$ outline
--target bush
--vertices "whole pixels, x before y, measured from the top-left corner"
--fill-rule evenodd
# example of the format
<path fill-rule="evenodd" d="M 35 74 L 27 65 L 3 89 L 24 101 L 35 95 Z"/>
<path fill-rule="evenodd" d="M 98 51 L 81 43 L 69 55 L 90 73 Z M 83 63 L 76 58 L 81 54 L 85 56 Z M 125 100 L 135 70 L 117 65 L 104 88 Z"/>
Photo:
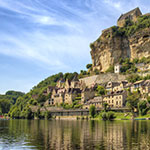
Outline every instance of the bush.
<path fill-rule="evenodd" d="M 108 112 L 107 113 L 107 120 L 112 120 L 116 118 L 115 113 L 111 111 L 110 111 Z"/>
<path fill-rule="evenodd" d="M 87 64 L 86 67 L 88 69 L 90 69 L 92 66 L 92 64 Z"/>
<path fill-rule="evenodd" d="M 45 114 L 45 119 L 50 119 L 52 117 L 50 112 L 48 111 L 46 111 Z"/>
<path fill-rule="evenodd" d="M 112 120 L 116 118 L 115 113 L 111 111 L 107 112 L 104 112 L 100 114 L 100 117 L 103 118 L 101 119 L 105 121 L 108 120 Z"/>

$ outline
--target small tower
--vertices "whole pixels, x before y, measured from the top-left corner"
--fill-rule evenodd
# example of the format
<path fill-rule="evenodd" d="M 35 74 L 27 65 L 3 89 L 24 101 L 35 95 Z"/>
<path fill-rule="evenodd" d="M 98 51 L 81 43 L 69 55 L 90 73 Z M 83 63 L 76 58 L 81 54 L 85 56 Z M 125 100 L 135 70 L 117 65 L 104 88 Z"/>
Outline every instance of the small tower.
<path fill-rule="evenodd" d="M 115 64 L 114 69 L 114 73 L 120 73 L 121 65 L 119 64 Z"/>

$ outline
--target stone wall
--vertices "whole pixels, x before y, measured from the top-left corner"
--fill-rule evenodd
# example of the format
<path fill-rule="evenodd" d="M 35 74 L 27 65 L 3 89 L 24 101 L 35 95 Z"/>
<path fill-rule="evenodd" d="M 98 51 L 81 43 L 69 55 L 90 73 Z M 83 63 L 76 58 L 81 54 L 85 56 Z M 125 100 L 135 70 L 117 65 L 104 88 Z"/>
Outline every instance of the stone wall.
<path fill-rule="evenodd" d="M 95 83 L 99 84 L 104 83 L 111 81 L 113 82 L 126 80 L 126 75 L 122 75 L 114 73 L 105 73 L 103 74 L 102 72 L 102 74 L 89 77 L 79 79 L 81 80 L 79 81 L 85 82 L 86 86 L 90 87 L 91 86 L 95 84 Z"/>

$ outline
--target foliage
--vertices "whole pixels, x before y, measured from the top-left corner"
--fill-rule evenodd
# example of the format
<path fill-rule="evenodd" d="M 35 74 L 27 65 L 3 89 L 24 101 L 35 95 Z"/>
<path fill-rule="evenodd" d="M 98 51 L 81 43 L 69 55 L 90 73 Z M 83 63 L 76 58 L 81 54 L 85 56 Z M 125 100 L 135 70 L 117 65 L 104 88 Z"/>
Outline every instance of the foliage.
<path fill-rule="evenodd" d="M 21 97 L 25 94 L 21 92 L 11 91 L 7 91 L 5 95 L 0 95 L 0 111 L 2 114 L 7 113 L 8 113 L 10 109 L 13 105 L 14 104 L 16 103 L 17 98 Z"/>
<path fill-rule="evenodd" d="M 100 95 L 101 96 L 106 94 L 106 91 L 104 87 L 100 85 L 98 85 L 96 90 L 98 95 Z"/>
<path fill-rule="evenodd" d="M 114 73 L 114 66 L 112 65 L 105 71 L 107 72 Z"/>
<path fill-rule="evenodd" d="M 128 73 L 126 74 L 136 73 L 137 72 L 137 68 L 136 68 L 134 63 L 129 60 L 131 59 L 127 58 L 124 58 L 126 59 L 120 59 L 120 64 L 122 65 L 120 70 L 121 70 L 122 73 Z"/>
<path fill-rule="evenodd" d="M 150 26 L 150 16 L 140 16 L 138 19 L 138 21 L 134 23 L 130 20 L 128 19 L 125 24 L 124 27 L 120 27 L 114 26 L 112 27 L 113 35 L 114 36 L 130 36 L 137 32 L 138 31 L 142 30 L 140 29 L 149 28 Z"/>
<path fill-rule="evenodd" d="M 100 115 L 100 116 L 102 119 L 103 120 L 112 120 L 116 118 L 115 113 L 111 111 L 107 112 L 102 112 Z"/>
<path fill-rule="evenodd" d="M 38 104 L 39 103 L 42 103 L 46 101 L 46 99 L 47 101 L 46 96 L 41 93 L 37 99 Z"/>
<path fill-rule="evenodd" d="M 137 74 L 132 74 L 127 77 L 128 82 L 129 82 L 133 83 L 137 81 L 142 80 L 142 78 Z"/>
<path fill-rule="evenodd" d="M 141 116 L 146 115 L 147 112 L 149 108 L 147 106 L 147 101 L 143 100 L 144 101 L 139 101 L 138 106 L 140 115 L 143 115 Z"/>
<path fill-rule="evenodd" d="M 96 113 L 96 109 L 94 105 L 91 105 L 89 109 L 89 113 L 92 118 L 94 118 Z"/>
<path fill-rule="evenodd" d="M 104 102 L 103 104 L 104 110 L 105 113 L 107 111 L 108 103 Z"/>
<path fill-rule="evenodd" d="M 46 111 L 45 114 L 45 119 L 49 119 L 52 118 L 51 113 L 48 111 Z"/>
<path fill-rule="evenodd" d="M 141 95 L 137 92 L 132 92 L 134 93 L 129 93 L 129 95 L 127 97 L 127 104 L 126 102 L 127 107 L 129 107 L 133 115 L 134 115 L 135 110 L 139 109 L 138 108 L 138 104 L 140 96 Z"/>
<path fill-rule="evenodd" d="M 94 49 L 94 44 L 92 43 L 90 43 L 90 48 L 93 49 Z"/>
<path fill-rule="evenodd" d="M 92 64 L 87 64 L 86 67 L 88 69 L 92 68 Z"/>

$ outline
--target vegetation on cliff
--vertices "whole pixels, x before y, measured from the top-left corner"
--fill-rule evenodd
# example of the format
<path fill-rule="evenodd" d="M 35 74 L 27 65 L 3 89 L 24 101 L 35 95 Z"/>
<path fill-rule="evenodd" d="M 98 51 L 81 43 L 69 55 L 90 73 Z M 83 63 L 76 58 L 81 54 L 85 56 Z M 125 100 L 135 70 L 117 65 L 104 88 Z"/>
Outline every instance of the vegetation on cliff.
<path fill-rule="evenodd" d="M 125 24 L 124 27 L 113 26 L 112 28 L 113 34 L 113 36 L 130 36 L 137 32 L 138 31 L 139 31 L 145 28 L 149 28 L 150 26 L 150 16 L 144 15 L 145 16 L 140 16 L 137 21 L 136 23 L 135 21 L 135 23 L 128 19 Z"/>

